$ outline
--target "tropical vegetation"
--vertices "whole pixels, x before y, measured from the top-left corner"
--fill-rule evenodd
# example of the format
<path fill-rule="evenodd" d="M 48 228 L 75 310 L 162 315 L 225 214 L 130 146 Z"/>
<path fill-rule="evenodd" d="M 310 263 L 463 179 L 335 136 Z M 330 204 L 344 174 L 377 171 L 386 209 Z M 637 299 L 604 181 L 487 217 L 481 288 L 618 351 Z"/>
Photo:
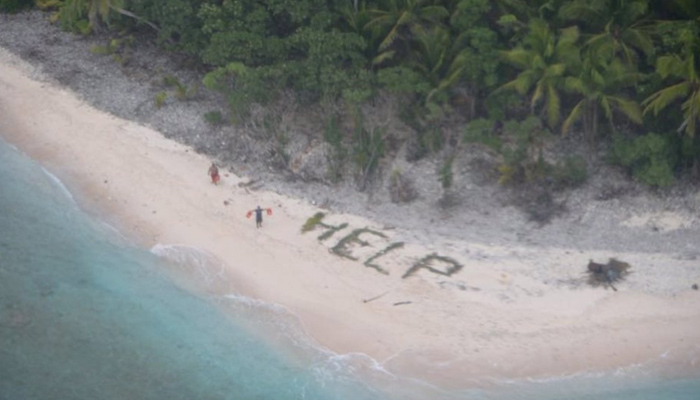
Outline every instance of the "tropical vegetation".
<path fill-rule="evenodd" d="M 449 131 L 462 130 L 461 139 L 478 137 L 482 143 L 509 143 L 509 125 L 515 138 L 545 137 L 536 132 L 548 132 L 547 141 L 576 133 L 592 146 L 609 145 L 612 160 L 653 186 L 668 186 L 679 178 L 697 179 L 700 157 L 700 3 L 695 0 L 161 0 L 0 0 L 0 12 L 15 12 L 32 5 L 55 11 L 55 17 L 65 29 L 86 35 L 96 31 L 151 36 L 166 50 L 185 54 L 207 71 L 203 86 L 226 93 L 234 122 L 244 121 L 248 106 L 278 101 L 283 94 L 302 105 L 344 104 L 327 116 L 326 126 L 319 127 L 345 162 L 355 162 L 362 187 L 389 151 L 392 132 L 363 126 L 363 109 L 389 97 L 400 103 L 396 116 L 413 129 L 414 159 L 434 154 L 443 155 L 447 168 L 466 141 L 456 139 Z M 508 146 L 497 146 L 505 160 L 499 180 L 510 181 L 523 166 L 508 163 Z M 543 157 L 521 157 L 516 159 L 542 163 Z M 519 154 L 534 154 L 532 150 L 517 147 Z M 451 179 L 451 171 L 440 171 L 440 175 Z M 337 124 L 343 118 L 351 124 Z M 335 134 L 327 134 L 332 124 Z"/>

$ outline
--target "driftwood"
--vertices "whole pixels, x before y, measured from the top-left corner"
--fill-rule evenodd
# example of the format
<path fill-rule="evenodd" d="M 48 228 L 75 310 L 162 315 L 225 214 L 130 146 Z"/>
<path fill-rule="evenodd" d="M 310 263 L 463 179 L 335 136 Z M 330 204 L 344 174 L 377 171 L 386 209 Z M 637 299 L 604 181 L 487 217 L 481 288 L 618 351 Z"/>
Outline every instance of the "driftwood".
<path fill-rule="evenodd" d="M 390 292 L 388 291 L 387 291 L 383 293 L 367 299 L 362 299 L 363 303 L 368 303 L 372 301 L 376 300 L 384 296 Z"/>
<path fill-rule="evenodd" d="M 613 283 L 623 280 L 630 272 L 631 265 L 627 263 L 614 258 L 610 258 L 607 264 L 601 264 L 590 260 L 588 265 L 589 283 L 593 286 L 603 285 L 611 287 L 615 292 L 617 289 Z"/>

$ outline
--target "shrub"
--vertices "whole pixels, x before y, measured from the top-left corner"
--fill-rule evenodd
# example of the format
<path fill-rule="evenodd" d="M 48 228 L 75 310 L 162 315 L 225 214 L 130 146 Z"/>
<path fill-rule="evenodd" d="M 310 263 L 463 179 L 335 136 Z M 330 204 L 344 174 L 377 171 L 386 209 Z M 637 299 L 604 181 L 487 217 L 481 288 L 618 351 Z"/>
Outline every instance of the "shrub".
<path fill-rule="evenodd" d="M 551 174 L 551 165 L 545 162 L 542 156 L 542 151 L 545 141 L 552 135 L 537 117 L 530 117 L 522 121 L 507 121 L 503 127 L 504 141 L 508 143 L 503 145 L 500 152 L 503 158 L 503 164 L 498 168 L 500 173 L 499 184 L 517 184 L 534 182 L 543 180 Z"/>
<path fill-rule="evenodd" d="M 212 125 L 218 126 L 223 124 L 223 117 L 221 112 L 219 111 L 209 111 L 204 114 L 204 120 L 208 123 Z"/>
<path fill-rule="evenodd" d="M 630 140 L 620 135 L 614 136 L 610 157 L 612 163 L 625 167 L 632 175 L 636 179 L 649 186 L 664 187 L 669 186 L 675 182 L 673 171 L 678 161 L 678 145 L 668 137 L 652 133 L 648 133 Z"/>
<path fill-rule="evenodd" d="M 482 144 L 498 152 L 502 149 L 503 141 L 499 134 L 497 127 L 499 125 L 487 119 L 476 119 L 467 124 L 464 129 L 463 140 L 467 143 L 477 143 Z"/>
<path fill-rule="evenodd" d="M 449 189 L 452 185 L 454 180 L 454 176 L 453 167 L 455 157 L 453 155 L 446 158 L 439 169 L 438 173 L 439 177 L 438 178 L 440 182 L 443 189 L 445 190 Z"/>
<path fill-rule="evenodd" d="M 11 13 L 15 13 L 21 11 L 21 10 L 30 8 L 34 6 L 34 0 L 0 0 L 0 12 Z"/>
<path fill-rule="evenodd" d="M 167 98 L 167 92 L 160 92 L 156 94 L 154 99 L 156 108 L 160 109 L 164 104 Z"/>
<path fill-rule="evenodd" d="M 347 155 L 347 151 L 343 145 L 343 133 L 338 125 L 337 116 L 331 116 L 326 125 L 324 131 L 324 139 L 332 146 L 332 152 L 328 155 L 329 169 L 328 173 L 331 181 L 337 183 L 343 178 L 344 166 Z"/>
<path fill-rule="evenodd" d="M 364 118 L 361 110 L 357 109 L 354 112 L 355 122 L 352 139 L 353 141 L 352 158 L 359 171 L 359 184 L 360 190 L 364 190 L 370 178 L 373 177 L 379 166 L 379 160 L 383 157 L 385 150 L 385 129 L 381 127 L 376 127 L 370 130 L 366 129 L 364 125 Z"/>
<path fill-rule="evenodd" d="M 413 182 L 404 174 L 398 170 L 394 170 L 390 176 L 389 185 L 390 198 L 393 203 L 407 203 L 417 199 L 417 194 Z"/>
<path fill-rule="evenodd" d="M 587 168 L 587 164 L 584 158 L 580 156 L 574 156 L 572 157 L 568 157 L 562 162 L 557 164 L 552 170 L 552 177 L 557 188 L 577 187 L 583 184 L 587 179 L 588 175 Z"/>

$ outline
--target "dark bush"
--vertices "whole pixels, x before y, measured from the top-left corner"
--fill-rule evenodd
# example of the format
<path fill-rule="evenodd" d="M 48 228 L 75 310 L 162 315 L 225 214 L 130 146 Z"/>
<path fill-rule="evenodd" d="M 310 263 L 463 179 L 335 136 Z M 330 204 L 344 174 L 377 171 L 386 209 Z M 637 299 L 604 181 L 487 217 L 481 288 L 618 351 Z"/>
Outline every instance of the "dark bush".
<path fill-rule="evenodd" d="M 669 137 L 651 133 L 631 139 L 618 135 L 614 137 L 610 155 L 612 163 L 625 167 L 632 175 L 636 179 L 650 186 L 665 187 L 674 183 L 674 169 L 678 161 L 679 150 L 676 142 Z"/>
<path fill-rule="evenodd" d="M 21 11 L 21 10 L 30 8 L 34 6 L 34 0 L 0 0 L 0 12 L 11 13 L 15 13 Z"/>

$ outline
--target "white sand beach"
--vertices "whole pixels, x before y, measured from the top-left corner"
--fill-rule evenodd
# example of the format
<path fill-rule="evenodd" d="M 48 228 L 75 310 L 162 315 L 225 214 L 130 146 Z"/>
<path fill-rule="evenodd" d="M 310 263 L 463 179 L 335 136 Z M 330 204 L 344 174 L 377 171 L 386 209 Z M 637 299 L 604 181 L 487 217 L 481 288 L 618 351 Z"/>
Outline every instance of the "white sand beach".
<path fill-rule="evenodd" d="M 445 387 L 469 387 L 486 378 L 542 377 L 612 369 L 653 361 L 695 374 L 700 370 L 700 292 L 691 289 L 691 283 L 700 282 L 700 260 L 659 253 L 581 252 L 573 242 L 570 248 L 537 248 L 470 243 L 457 238 L 433 243 L 404 241 L 404 233 L 354 215 L 336 214 L 297 199 L 240 185 L 250 179 L 222 169 L 222 182 L 215 187 L 206 174 L 212 161 L 187 147 L 167 139 L 158 132 L 92 108 L 64 89 L 29 77 L 26 66 L 7 52 L 0 51 L 0 131 L 6 140 L 37 161 L 63 181 L 86 211 L 100 216 L 145 248 L 160 245 L 188 245 L 209 253 L 225 265 L 227 280 L 210 289 L 218 294 L 235 293 L 282 305 L 298 316 L 308 334 L 322 345 L 338 353 L 366 353 L 395 373 L 422 378 Z M 603 262 L 612 256 L 632 264 L 632 274 L 614 289 L 587 286 L 584 271 L 590 258 Z M 322 222 L 331 225 L 349 224 L 322 242 L 316 238 L 327 230 L 323 226 L 302 234 L 301 227 L 317 212 L 328 213 Z M 655 220 L 667 230 L 682 228 L 685 221 L 670 213 L 639 216 L 629 222 L 629 227 Z M 356 229 L 370 228 L 359 236 L 364 246 L 351 241 L 346 249 L 356 260 L 338 256 L 329 250 Z M 260 230 L 245 213 L 257 205 L 274 209 Z M 364 266 L 366 260 L 399 241 L 404 243 L 372 261 L 377 268 Z M 436 253 L 429 264 L 403 277 L 420 259 Z M 449 276 L 448 269 L 457 265 L 462 267 Z"/>

